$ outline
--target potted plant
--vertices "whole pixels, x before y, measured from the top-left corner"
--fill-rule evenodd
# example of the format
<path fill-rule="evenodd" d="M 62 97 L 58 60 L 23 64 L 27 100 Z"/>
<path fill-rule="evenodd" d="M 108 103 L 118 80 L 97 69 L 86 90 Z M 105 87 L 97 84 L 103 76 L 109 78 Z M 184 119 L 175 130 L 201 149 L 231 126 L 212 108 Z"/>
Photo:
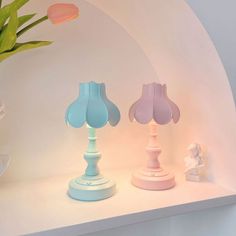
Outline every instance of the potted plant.
<path fill-rule="evenodd" d="M 19 16 L 18 10 L 31 0 L 15 0 L 8 4 L 3 6 L 2 0 L 0 0 L 0 63 L 10 57 L 18 53 L 28 50 L 41 47 L 50 45 L 53 42 L 49 41 L 38 41 L 18 42 L 18 38 L 19 38 L 25 33 L 34 27 L 43 22 L 49 20 L 54 24 L 59 24 L 77 18 L 79 14 L 79 8 L 73 4 L 67 3 L 57 3 L 50 6 L 49 7 L 46 15 L 30 23 L 28 22 L 37 14 L 28 14 Z M 9 157 L 6 155 L 0 155 L 0 177 L 4 171 L 7 167 L 9 163 Z M 0 100 L 0 120 L 4 117 L 5 111 L 3 103 Z"/>

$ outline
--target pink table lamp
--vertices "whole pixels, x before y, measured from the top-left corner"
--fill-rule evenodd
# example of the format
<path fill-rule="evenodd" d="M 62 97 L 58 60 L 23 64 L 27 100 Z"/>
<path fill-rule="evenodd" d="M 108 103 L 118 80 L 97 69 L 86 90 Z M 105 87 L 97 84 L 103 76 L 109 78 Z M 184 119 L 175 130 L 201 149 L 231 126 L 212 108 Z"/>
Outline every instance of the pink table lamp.
<path fill-rule="evenodd" d="M 169 123 L 172 119 L 174 123 L 177 123 L 180 117 L 180 112 L 178 106 L 168 98 L 166 84 L 162 85 L 157 83 L 153 83 L 149 84 L 144 84 L 143 86 L 141 98 L 134 103 L 131 107 L 129 111 L 129 117 L 131 121 L 135 120 L 141 124 L 145 124 L 149 123 L 150 129 L 149 140 L 148 145 L 146 148 L 147 153 L 149 156 L 146 167 L 140 169 L 134 172 L 132 176 L 132 184 L 140 188 L 148 190 L 163 190 L 171 188 L 175 186 L 175 179 L 174 175 L 166 171 L 162 168 L 158 159 L 161 152 L 161 150 L 157 143 L 157 124 L 163 125 Z"/>

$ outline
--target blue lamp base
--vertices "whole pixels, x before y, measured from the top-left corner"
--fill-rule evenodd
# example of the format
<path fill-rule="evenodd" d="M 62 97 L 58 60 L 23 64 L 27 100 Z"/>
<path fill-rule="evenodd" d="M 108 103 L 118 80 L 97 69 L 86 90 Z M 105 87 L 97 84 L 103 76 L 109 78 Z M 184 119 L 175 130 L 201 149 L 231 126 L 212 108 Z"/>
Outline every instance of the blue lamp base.
<path fill-rule="evenodd" d="M 72 198 L 77 200 L 86 201 L 96 201 L 108 198 L 115 194 L 115 182 L 106 178 L 101 175 L 91 176 L 81 175 L 83 176 L 81 176 L 70 181 L 69 186 L 68 195 Z"/>
<path fill-rule="evenodd" d="M 84 158 L 88 164 L 84 175 L 81 176 L 70 181 L 69 186 L 68 195 L 72 198 L 77 200 L 86 201 L 96 201 L 108 198 L 115 194 L 115 182 L 109 179 L 104 177 L 99 173 L 99 169 L 97 164 L 101 157 L 101 154 L 97 151 L 96 146 L 96 140 L 95 129 L 89 126 L 88 125 L 89 133 L 89 138 L 88 136 L 89 141 L 88 148 L 84 155 Z"/>

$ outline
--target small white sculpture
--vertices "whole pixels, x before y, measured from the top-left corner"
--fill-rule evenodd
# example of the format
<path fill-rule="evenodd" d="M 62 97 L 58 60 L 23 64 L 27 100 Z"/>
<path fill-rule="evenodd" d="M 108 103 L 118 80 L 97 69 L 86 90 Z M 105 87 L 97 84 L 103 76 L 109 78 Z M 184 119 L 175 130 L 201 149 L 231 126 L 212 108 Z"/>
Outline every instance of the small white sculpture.
<path fill-rule="evenodd" d="M 0 154 L 0 177 L 7 168 L 9 164 L 10 160 L 9 156 L 8 155 L 4 155 Z M 5 113 L 5 109 L 4 105 L 0 100 L 0 120 L 4 117 Z"/>
<path fill-rule="evenodd" d="M 5 113 L 5 109 L 4 105 L 0 100 L 0 120 L 4 117 Z"/>
<path fill-rule="evenodd" d="M 1 155 L 0 153 L 0 177 L 2 175 L 7 168 L 9 164 L 10 160 L 10 157 L 7 155 Z"/>
<path fill-rule="evenodd" d="M 204 167 L 205 167 L 202 156 L 201 148 L 199 144 L 195 143 L 193 143 L 188 147 L 188 151 L 191 153 L 184 159 L 185 163 L 185 174 L 186 180 L 191 181 L 201 181 L 203 173 Z"/>

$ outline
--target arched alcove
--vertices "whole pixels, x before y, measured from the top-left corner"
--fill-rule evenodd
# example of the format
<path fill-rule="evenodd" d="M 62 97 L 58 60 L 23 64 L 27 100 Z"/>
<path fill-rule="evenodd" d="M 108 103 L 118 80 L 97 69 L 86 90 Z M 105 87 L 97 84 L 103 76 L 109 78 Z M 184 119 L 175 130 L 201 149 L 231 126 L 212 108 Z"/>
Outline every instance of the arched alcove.
<path fill-rule="evenodd" d="M 235 127 L 235 113 L 231 91 L 228 82 L 224 69 L 213 44 L 199 21 L 184 1 L 150 1 L 146 4 L 142 1 L 127 1 L 125 5 L 117 1 L 98 1 L 92 0 L 87 2 L 79 1 L 81 13 L 80 20 L 75 22 L 57 27 L 52 27 L 49 22 L 25 36 L 30 38 L 52 39 L 56 41 L 52 46 L 18 55 L 1 64 L 1 94 L 7 105 L 8 115 L 1 125 L 1 131 L 6 139 L 2 140 L 3 145 L 8 145 L 13 159 L 11 166 L 2 180 L 21 179 L 73 172 L 85 165 L 81 157 L 86 145 L 86 129 L 74 130 L 68 129 L 63 122 L 64 112 L 67 106 L 74 98 L 78 92 L 78 82 L 93 80 L 106 82 L 108 87 L 108 93 L 115 102 L 120 106 L 122 114 L 122 121 L 118 128 L 114 129 L 107 127 L 99 132 L 100 146 L 105 158 L 100 165 L 104 168 L 132 167 L 142 163 L 144 154 L 143 148 L 146 138 L 146 128 L 128 123 L 127 112 L 130 104 L 139 96 L 141 85 L 154 80 L 167 83 L 170 95 L 180 107 L 182 115 L 180 123 L 175 126 L 160 127 L 160 141 L 162 145 L 166 162 L 182 166 L 187 145 L 194 141 L 201 143 L 205 149 L 209 160 L 209 174 L 211 179 L 227 186 L 233 174 Z M 51 1 L 36 2 L 29 7 L 43 13 Z M 125 150 L 117 152 L 116 146 L 123 146 L 128 143 L 130 147 Z M 223 175 L 224 168 L 229 170 Z M 36 169 L 32 168 L 36 164 Z"/>
<path fill-rule="evenodd" d="M 0 64 L 0 98 L 6 103 L 7 113 L 5 119 L 0 121 L 0 149 L 4 147 L 9 150 L 12 160 L 7 172 L 0 178 L 0 204 L 1 212 L 0 223 L 1 233 L 5 235 L 21 235 L 43 231 L 42 235 L 78 235 L 148 221 L 169 217 L 159 224 L 169 230 L 169 220 L 172 216 L 235 203 L 235 164 L 236 116 L 233 98 L 226 73 L 212 41 L 194 13 L 185 1 L 161 0 L 128 0 L 124 1 L 98 0 L 73 0 L 80 8 L 80 19 L 60 26 L 53 26 L 48 22 L 31 31 L 23 39 L 43 39 L 56 41 L 52 46 L 19 54 Z M 87 131 L 85 127 L 78 129 L 68 128 L 64 122 L 65 109 L 78 94 L 78 83 L 92 80 L 106 82 L 108 96 L 120 107 L 122 118 L 120 124 L 114 128 L 108 127 L 98 130 L 99 148 L 103 155 L 100 167 L 117 182 L 117 195 L 105 201 L 89 203 L 72 201 L 66 194 L 69 179 L 83 171 L 85 163 L 82 157 L 87 145 Z M 130 106 L 140 95 L 142 83 L 156 81 L 167 84 L 170 96 L 181 108 L 181 121 L 176 125 L 170 124 L 159 128 L 159 140 L 163 150 L 162 159 L 163 163 L 172 165 L 173 171 L 177 173 L 177 186 L 171 190 L 158 192 L 154 191 L 150 192 L 138 189 L 131 185 L 129 181 L 132 170 L 145 161 L 145 147 L 147 139 L 147 127 L 129 122 L 127 113 Z M 202 146 L 209 164 L 208 169 L 209 181 L 198 183 L 185 182 L 183 172 L 183 158 L 187 153 L 186 148 L 192 142 L 199 142 Z M 32 1 L 24 8 L 25 12 L 39 12 L 43 15 L 48 5 L 56 1 L 50 0 Z M 183 225 L 174 219 L 173 228 L 176 224 Z"/>

